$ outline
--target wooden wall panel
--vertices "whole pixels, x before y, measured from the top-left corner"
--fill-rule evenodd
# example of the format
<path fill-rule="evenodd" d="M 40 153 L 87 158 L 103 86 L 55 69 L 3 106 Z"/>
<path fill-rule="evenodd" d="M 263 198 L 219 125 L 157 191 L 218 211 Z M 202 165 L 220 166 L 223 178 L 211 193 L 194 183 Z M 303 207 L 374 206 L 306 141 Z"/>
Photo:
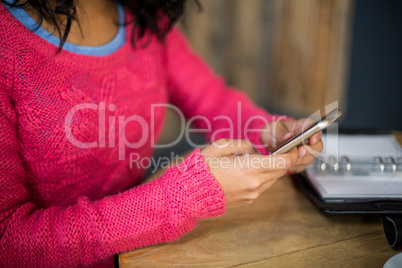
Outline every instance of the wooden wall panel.
<path fill-rule="evenodd" d="M 184 29 L 195 50 L 219 73 L 227 79 L 228 83 L 246 91 L 259 105 L 294 114 L 305 114 L 324 106 L 332 101 L 339 100 L 342 106 L 345 87 L 349 54 L 349 44 L 351 28 L 351 20 L 354 0 L 201 0 L 204 11 L 198 12 L 193 2 L 189 0 Z"/>
<path fill-rule="evenodd" d="M 273 6 L 273 0 L 201 0 L 200 2 L 205 10 L 198 12 L 193 1 L 189 1 L 189 3 L 183 26 L 185 32 L 195 51 L 201 55 L 212 67 L 216 72 L 224 76 L 229 85 L 232 85 L 245 91 L 256 101 L 261 100 L 259 104 L 264 105 L 264 99 L 260 96 L 266 92 L 266 84 L 267 70 L 270 47 L 268 41 L 268 37 L 271 31 L 268 30 L 273 22 L 269 20 L 272 16 L 273 9 L 268 7 Z"/>
<path fill-rule="evenodd" d="M 343 0 L 287 0 L 283 1 L 277 0 L 275 4 L 275 23 L 274 44 L 272 52 L 272 66 L 269 81 L 269 97 L 267 101 L 267 105 L 281 111 L 297 115 L 308 115 L 321 108 L 335 101 L 339 101 L 341 107 L 345 106 L 344 94 L 347 80 L 349 53 L 349 44 L 351 29 L 351 19 L 353 7 L 353 1 Z"/>
<path fill-rule="evenodd" d="M 353 0 L 199 0 L 204 10 L 199 11 L 194 1 L 189 0 L 183 22 L 180 25 L 193 47 L 217 73 L 223 76 L 229 84 L 246 92 L 259 105 L 274 111 L 295 116 L 306 116 L 332 102 L 338 100 L 342 108 L 344 101 L 344 95 L 349 55 L 349 46 Z M 175 137 L 174 131 L 166 130 L 166 136 Z"/>

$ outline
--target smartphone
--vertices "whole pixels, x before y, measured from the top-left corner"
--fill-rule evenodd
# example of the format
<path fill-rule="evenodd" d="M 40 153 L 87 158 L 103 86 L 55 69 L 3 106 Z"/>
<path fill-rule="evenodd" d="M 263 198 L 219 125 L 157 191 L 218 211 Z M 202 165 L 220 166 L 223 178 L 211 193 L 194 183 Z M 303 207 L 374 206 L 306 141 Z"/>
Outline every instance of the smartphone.
<path fill-rule="evenodd" d="M 311 137 L 315 134 L 326 128 L 342 115 L 341 109 L 336 108 L 316 122 L 311 124 L 308 128 L 301 133 L 291 138 L 278 147 L 274 149 L 271 153 L 273 155 L 282 154 L 288 152 L 295 147 L 296 147 L 303 143 L 304 144 Z"/>

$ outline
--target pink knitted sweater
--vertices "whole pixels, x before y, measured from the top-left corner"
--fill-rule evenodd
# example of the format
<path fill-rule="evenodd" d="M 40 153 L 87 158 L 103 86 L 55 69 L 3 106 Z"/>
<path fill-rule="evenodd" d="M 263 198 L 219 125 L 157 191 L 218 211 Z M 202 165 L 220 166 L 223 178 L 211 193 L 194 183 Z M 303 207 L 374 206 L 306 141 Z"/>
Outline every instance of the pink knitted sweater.
<path fill-rule="evenodd" d="M 60 267 L 93 266 L 108 260 L 115 254 L 154 244 L 171 241 L 192 230 L 199 219 L 222 215 L 225 211 L 225 198 L 220 186 L 209 171 L 200 150 L 196 149 L 182 164 L 170 167 L 163 176 L 147 184 L 141 184 L 145 170 L 134 166 L 130 167 L 130 155 L 134 153 L 142 158 L 150 157 L 153 153 L 152 144 L 160 134 L 165 119 L 165 109 L 160 107 L 153 113 L 150 105 L 170 102 L 179 107 L 188 119 L 200 114 L 211 122 L 209 137 L 218 130 L 222 130 L 212 138 L 229 137 L 228 120 L 213 120 L 215 116 L 226 115 L 234 121 L 235 138 L 244 138 L 243 128 L 247 119 L 258 114 L 272 121 L 272 116 L 257 108 L 242 94 L 228 87 L 206 67 L 202 61 L 191 52 L 183 36 L 175 28 L 169 33 L 165 42 L 161 43 L 153 38 L 148 46 L 142 46 L 139 40 L 135 50 L 129 42 L 131 27 L 127 27 L 127 40 L 124 46 L 111 55 L 99 57 L 86 56 L 63 51 L 55 57 L 56 47 L 28 30 L 0 4 L 0 239 L 0 267 Z M 147 132 L 137 121 L 124 121 L 131 117 L 142 118 L 149 128 Z M 259 144 L 259 132 L 252 132 L 248 137 L 254 144 Z M 76 141 L 93 144 L 83 149 L 71 142 L 72 135 Z M 259 130 L 264 124 L 262 120 L 256 120 L 248 127 Z M 73 108 L 80 104 L 92 105 L 85 109 L 78 110 L 70 116 Z M 195 120 L 198 127 L 207 128 L 206 120 Z M 137 149 L 126 145 L 144 141 Z M 105 120 L 99 119 L 101 112 L 107 116 Z M 121 145 L 121 138 L 129 142 Z M 242 107 L 238 110 L 238 101 Z"/>

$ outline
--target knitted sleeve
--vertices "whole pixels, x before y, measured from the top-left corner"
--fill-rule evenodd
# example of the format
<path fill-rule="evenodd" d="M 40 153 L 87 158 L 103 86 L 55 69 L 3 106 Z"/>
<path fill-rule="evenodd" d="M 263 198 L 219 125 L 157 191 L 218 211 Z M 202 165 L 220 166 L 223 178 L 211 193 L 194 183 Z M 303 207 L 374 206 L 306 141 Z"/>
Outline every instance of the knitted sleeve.
<path fill-rule="evenodd" d="M 269 122 L 276 120 L 288 119 L 286 117 L 274 115 L 268 113 L 262 109 L 255 106 L 249 98 L 243 93 L 233 88 L 228 87 L 221 78 L 216 76 L 199 57 L 192 52 L 183 36 L 177 29 L 173 29 L 167 36 L 166 45 L 166 59 L 168 71 L 168 81 L 170 97 L 172 104 L 180 108 L 187 119 L 195 118 L 194 122 L 197 127 L 206 131 L 209 140 L 212 141 L 222 138 L 247 139 L 262 153 L 266 153 L 265 147 L 261 145 L 260 136 L 261 129 Z"/>
<path fill-rule="evenodd" d="M 40 208 L 30 198 L 30 194 L 25 185 L 26 173 L 19 156 L 19 143 L 15 127 L 17 119 L 11 103 L 4 89 L 4 83 L 0 83 L 0 246 L 0 267 L 71 267 L 92 265 L 114 254 L 153 244 L 175 240 L 195 227 L 197 220 L 208 217 L 221 215 L 225 212 L 224 195 L 218 183 L 210 173 L 202 155 L 198 149 L 188 156 L 184 162 L 177 166 L 170 167 L 163 176 L 153 181 L 122 193 L 93 202 L 84 197 L 79 199 L 76 205 L 66 208 L 56 207 Z"/>

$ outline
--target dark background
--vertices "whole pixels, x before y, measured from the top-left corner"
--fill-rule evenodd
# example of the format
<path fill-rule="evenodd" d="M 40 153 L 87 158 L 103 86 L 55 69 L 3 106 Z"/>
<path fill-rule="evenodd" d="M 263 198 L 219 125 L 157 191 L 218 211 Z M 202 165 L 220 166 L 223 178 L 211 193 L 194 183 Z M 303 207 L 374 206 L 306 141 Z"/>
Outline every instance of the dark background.
<path fill-rule="evenodd" d="M 342 120 L 341 128 L 385 129 L 402 130 L 402 0 L 357 0 L 354 15 L 350 69 L 347 90 L 347 116 Z"/>

